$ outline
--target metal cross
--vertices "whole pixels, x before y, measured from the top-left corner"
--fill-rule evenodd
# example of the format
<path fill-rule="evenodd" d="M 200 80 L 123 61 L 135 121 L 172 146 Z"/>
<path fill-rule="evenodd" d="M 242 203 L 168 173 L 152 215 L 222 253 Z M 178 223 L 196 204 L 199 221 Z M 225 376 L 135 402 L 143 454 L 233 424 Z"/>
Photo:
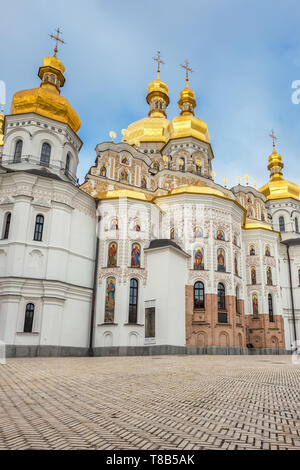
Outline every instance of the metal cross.
<path fill-rule="evenodd" d="M 154 57 L 153 60 L 158 63 L 157 75 L 157 79 L 160 79 L 160 65 L 163 64 L 164 66 L 165 62 L 161 60 L 161 58 L 160 51 L 157 51 L 157 57 Z"/>
<path fill-rule="evenodd" d="M 273 144 L 274 149 L 275 147 L 275 142 L 277 139 L 277 138 L 274 133 L 274 131 L 272 128 L 271 134 L 268 135 L 272 138 Z"/>
<path fill-rule="evenodd" d="M 182 68 L 186 70 L 186 84 L 188 88 L 189 78 L 189 71 L 190 73 L 195 72 L 189 67 L 189 63 L 188 60 L 186 60 L 184 65 L 180 65 Z"/>
<path fill-rule="evenodd" d="M 50 38 L 56 41 L 56 43 L 54 51 L 54 57 L 56 57 L 58 52 L 58 45 L 59 43 L 64 44 L 66 44 L 64 40 L 60 38 L 60 34 L 62 34 L 62 33 L 59 27 L 58 27 L 56 31 L 56 35 L 51 34 L 51 35 L 48 36 L 52 37 Z"/>

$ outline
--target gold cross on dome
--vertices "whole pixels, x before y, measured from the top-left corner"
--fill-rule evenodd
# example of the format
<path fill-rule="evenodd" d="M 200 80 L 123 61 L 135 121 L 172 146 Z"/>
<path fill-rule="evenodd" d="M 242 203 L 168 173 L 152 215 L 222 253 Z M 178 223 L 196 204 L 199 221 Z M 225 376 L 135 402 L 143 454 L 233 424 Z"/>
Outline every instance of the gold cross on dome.
<path fill-rule="evenodd" d="M 165 62 L 161 60 L 161 58 L 160 51 L 157 51 L 157 57 L 154 57 L 153 60 L 158 63 L 157 76 L 158 81 L 160 78 L 160 65 L 163 64 L 164 66 Z"/>
<path fill-rule="evenodd" d="M 188 61 L 189 60 L 186 60 L 184 65 L 180 65 L 182 68 L 186 70 L 186 85 L 188 88 L 189 78 L 189 72 L 192 73 L 194 72 L 189 65 L 190 65 Z"/>
<path fill-rule="evenodd" d="M 56 31 L 56 35 L 51 34 L 51 35 L 48 36 L 52 37 L 50 38 L 56 41 L 56 43 L 54 51 L 54 57 L 56 57 L 58 52 L 58 45 L 59 43 L 64 44 L 66 44 L 64 40 L 60 38 L 60 36 L 62 33 L 62 32 L 59 27 L 58 27 Z"/>
<path fill-rule="evenodd" d="M 271 134 L 268 135 L 272 138 L 273 144 L 274 149 L 275 147 L 275 142 L 277 139 L 277 138 L 274 133 L 274 131 L 272 128 Z"/>
<path fill-rule="evenodd" d="M 238 176 L 238 184 L 240 185 L 242 179 L 241 176 Z"/>

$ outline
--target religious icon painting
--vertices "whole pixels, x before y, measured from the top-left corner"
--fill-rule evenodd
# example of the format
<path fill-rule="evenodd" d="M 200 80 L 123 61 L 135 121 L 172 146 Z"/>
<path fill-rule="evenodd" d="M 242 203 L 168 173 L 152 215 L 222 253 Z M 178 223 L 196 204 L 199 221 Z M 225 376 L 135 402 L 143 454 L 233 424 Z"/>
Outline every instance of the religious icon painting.
<path fill-rule="evenodd" d="M 198 226 L 196 226 L 194 230 L 194 238 L 199 238 L 203 237 L 203 234 L 202 229 Z"/>
<path fill-rule="evenodd" d="M 257 281 L 255 280 L 257 279 L 256 276 L 256 269 L 255 267 L 251 267 L 251 281 L 252 285 L 256 285 Z"/>
<path fill-rule="evenodd" d="M 119 224 L 118 219 L 112 219 L 110 227 L 111 230 L 118 230 L 119 228 Z"/>
<path fill-rule="evenodd" d="M 227 271 L 226 270 L 225 259 L 225 251 L 221 248 L 220 247 L 217 251 L 217 270 L 223 272 Z"/>
<path fill-rule="evenodd" d="M 101 168 L 100 172 L 100 176 L 102 177 L 106 177 L 107 172 L 106 167 L 104 164 Z"/>
<path fill-rule="evenodd" d="M 217 233 L 217 240 L 225 241 L 225 235 L 223 231 L 222 230 L 218 230 Z"/>
<path fill-rule="evenodd" d="M 126 182 L 126 184 L 129 180 L 129 176 L 128 172 L 124 167 L 121 171 L 120 176 L 120 181 L 122 182 Z"/>
<path fill-rule="evenodd" d="M 204 270 L 204 251 L 202 248 L 198 248 L 194 250 L 194 269 L 197 270 Z"/>
<path fill-rule="evenodd" d="M 111 277 L 110 276 L 107 280 L 106 287 L 105 308 L 105 323 L 113 323 L 114 321 L 115 305 L 115 297 L 116 283 L 115 278 Z"/>
<path fill-rule="evenodd" d="M 235 275 L 239 276 L 238 275 L 238 261 L 236 256 L 234 259 L 234 265 Z"/>
<path fill-rule="evenodd" d="M 146 177 L 143 176 L 141 180 L 141 188 L 143 189 L 147 189 L 147 184 Z"/>
<path fill-rule="evenodd" d="M 173 240 L 177 239 L 178 237 L 178 233 L 176 229 L 176 228 L 173 227 L 170 232 L 170 239 Z"/>
<path fill-rule="evenodd" d="M 273 284 L 272 281 L 272 274 L 271 267 L 267 267 L 266 271 L 267 275 L 267 285 L 271 285 Z"/>
<path fill-rule="evenodd" d="M 121 162 L 122 164 L 129 165 L 129 161 L 127 157 L 126 156 L 122 158 Z"/>
<path fill-rule="evenodd" d="M 132 246 L 131 257 L 131 267 L 138 268 L 142 267 L 141 266 L 141 248 L 140 244 L 136 243 L 135 242 Z"/>
<path fill-rule="evenodd" d="M 253 294 L 252 299 L 252 303 L 253 313 L 256 317 L 257 316 L 259 312 L 258 307 L 258 298 L 256 294 Z"/>
<path fill-rule="evenodd" d="M 117 265 L 117 243 L 115 242 L 111 242 L 108 249 L 108 261 L 107 266 L 110 267 L 116 267 Z"/>
<path fill-rule="evenodd" d="M 271 256 L 270 247 L 268 246 L 266 246 L 265 252 L 265 256 L 271 257 L 269 256 Z"/>
<path fill-rule="evenodd" d="M 252 244 L 250 247 L 249 253 L 250 251 L 250 256 L 255 256 L 256 252 L 255 253 L 255 248 Z"/>
<path fill-rule="evenodd" d="M 135 222 L 134 220 L 134 224 L 133 228 L 136 232 L 140 232 L 141 230 L 141 226 L 140 221 L 136 220 Z"/>

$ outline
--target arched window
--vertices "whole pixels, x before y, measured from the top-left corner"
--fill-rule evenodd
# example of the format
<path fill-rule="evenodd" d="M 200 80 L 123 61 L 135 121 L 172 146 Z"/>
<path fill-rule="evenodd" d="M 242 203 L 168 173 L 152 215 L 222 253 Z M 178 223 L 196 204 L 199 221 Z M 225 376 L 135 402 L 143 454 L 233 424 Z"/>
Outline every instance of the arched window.
<path fill-rule="evenodd" d="M 268 304 L 269 316 L 269 320 L 270 322 L 274 322 L 274 318 L 273 305 L 273 299 L 271 294 L 268 294 Z"/>
<path fill-rule="evenodd" d="M 299 233 L 299 226 L 298 217 L 296 217 L 295 220 L 295 229 L 296 233 Z"/>
<path fill-rule="evenodd" d="M 279 219 L 279 226 L 280 232 L 285 232 L 285 220 L 283 216 L 280 216 Z"/>
<path fill-rule="evenodd" d="M 204 309 L 205 307 L 205 293 L 204 284 L 201 282 L 196 282 L 194 286 L 194 309 Z"/>
<path fill-rule="evenodd" d="M 72 154 L 68 153 L 66 158 L 65 173 L 66 176 L 69 176 L 70 171 L 71 155 Z"/>
<path fill-rule="evenodd" d="M 24 329 L 24 333 L 32 333 L 33 327 L 33 323 L 35 307 L 34 304 L 30 303 L 28 305 L 27 303 L 25 314 Z"/>
<path fill-rule="evenodd" d="M 9 238 L 9 234 L 11 221 L 11 213 L 7 213 L 4 220 L 3 235 L 3 239 L 5 240 Z"/>
<path fill-rule="evenodd" d="M 41 154 L 40 163 L 42 166 L 46 166 L 48 167 L 50 162 L 51 148 L 50 144 L 48 143 L 43 143 L 42 148 Z"/>
<path fill-rule="evenodd" d="M 22 162 L 21 161 L 22 152 L 23 146 L 23 142 L 22 140 L 18 140 L 16 143 L 15 147 L 14 158 L 13 162 L 16 163 Z"/>
<path fill-rule="evenodd" d="M 40 242 L 42 241 L 44 225 L 44 216 L 42 215 L 38 215 L 36 218 L 35 228 L 34 235 L 34 241 L 38 241 Z"/>
<path fill-rule="evenodd" d="M 127 321 L 131 324 L 136 324 L 137 322 L 137 318 L 138 298 L 138 281 L 135 279 L 131 279 L 130 284 L 129 308 L 129 321 Z"/>
<path fill-rule="evenodd" d="M 219 283 L 218 286 L 218 309 L 221 310 L 225 310 L 225 288 L 223 284 L 221 283 Z"/>

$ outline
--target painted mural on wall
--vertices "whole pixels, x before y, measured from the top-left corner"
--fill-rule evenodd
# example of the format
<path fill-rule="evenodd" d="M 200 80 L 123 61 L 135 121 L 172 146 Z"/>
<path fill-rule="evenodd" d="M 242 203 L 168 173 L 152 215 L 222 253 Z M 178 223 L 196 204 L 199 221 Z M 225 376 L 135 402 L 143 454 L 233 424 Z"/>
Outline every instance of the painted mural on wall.
<path fill-rule="evenodd" d="M 141 180 L 141 188 L 143 189 L 147 189 L 147 182 L 145 177 L 143 176 Z"/>
<path fill-rule="evenodd" d="M 141 224 L 139 220 L 135 220 L 134 223 L 133 229 L 137 232 L 140 232 L 141 230 Z"/>
<path fill-rule="evenodd" d="M 251 267 L 251 281 L 252 285 L 256 285 L 257 281 L 256 274 L 256 269 L 255 267 Z"/>
<path fill-rule="evenodd" d="M 238 264 L 237 257 L 235 257 L 234 260 L 234 269 L 235 275 L 239 276 L 238 275 Z"/>
<path fill-rule="evenodd" d="M 223 231 L 222 230 L 218 230 L 217 233 L 217 240 L 225 241 L 225 235 Z"/>
<path fill-rule="evenodd" d="M 170 232 L 170 239 L 173 240 L 177 239 L 178 237 L 178 233 L 176 229 L 176 228 L 173 227 Z"/>
<path fill-rule="evenodd" d="M 107 173 L 106 167 L 104 164 L 101 168 L 100 172 L 100 176 L 102 177 L 106 177 Z"/>
<path fill-rule="evenodd" d="M 112 219 L 110 226 L 110 229 L 113 230 L 118 230 L 119 228 L 119 224 L 118 219 L 114 218 L 116 219 Z"/>
<path fill-rule="evenodd" d="M 250 256 L 255 256 L 256 252 L 255 254 L 255 248 L 252 244 L 250 247 Z"/>
<path fill-rule="evenodd" d="M 223 272 L 227 271 L 226 270 L 225 259 L 225 251 L 221 248 L 219 248 L 217 252 L 217 270 Z"/>
<path fill-rule="evenodd" d="M 270 247 L 268 246 L 266 246 L 265 252 L 265 256 L 271 257 L 269 256 L 271 256 Z"/>
<path fill-rule="evenodd" d="M 141 259 L 141 248 L 140 244 L 136 243 L 135 242 L 132 246 L 131 257 L 131 267 L 140 268 L 141 264 L 140 257 Z"/>
<path fill-rule="evenodd" d="M 106 289 L 105 310 L 105 323 L 113 323 L 114 321 L 115 307 L 115 297 L 116 283 L 115 278 L 111 277 L 110 276 L 107 280 Z"/>
<path fill-rule="evenodd" d="M 258 309 L 258 298 L 256 294 L 253 294 L 252 299 L 252 305 L 253 311 L 253 315 L 256 315 L 257 316 L 259 312 Z"/>
<path fill-rule="evenodd" d="M 111 242 L 113 243 L 110 243 L 108 251 L 108 264 L 107 262 L 108 267 L 116 267 L 117 265 L 117 243 L 115 242 Z"/>
<path fill-rule="evenodd" d="M 194 230 L 194 238 L 199 238 L 203 237 L 203 233 L 202 229 L 198 226 L 196 226 Z"/>
<path fill-rule="evenodd" d="M 272 274 L 271 267 L 267 267 L 266 274 L 267 272 L 267 285 L 271 285 L 273 284 L 272 281 Z"/>
<path fill-rule="evenodd" d="M 194 269 L 197 270 L 204 270 L 204 250 L 201 248 L 196 248 L 198 249 L 194 250 Z"/>

